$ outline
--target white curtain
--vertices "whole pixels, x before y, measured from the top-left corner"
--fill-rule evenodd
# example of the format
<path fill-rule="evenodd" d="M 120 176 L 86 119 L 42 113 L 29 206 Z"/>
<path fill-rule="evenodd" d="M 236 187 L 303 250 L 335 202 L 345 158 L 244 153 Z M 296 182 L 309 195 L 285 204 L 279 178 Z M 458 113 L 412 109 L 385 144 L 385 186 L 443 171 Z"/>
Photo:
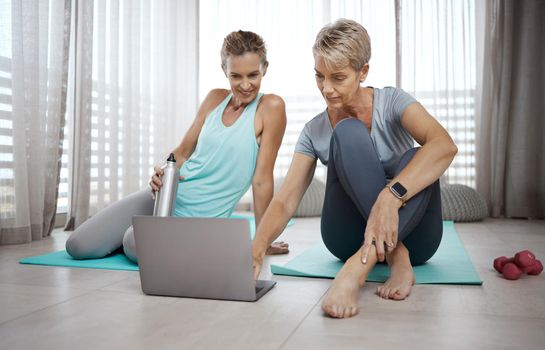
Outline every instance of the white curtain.
<path fill-rule="evenodd" d="M 197 105 L 197 45 L 198 5 L 197 1 L 154 0 L 122 1 L 95 0 L 91 1 L 78 1 L 80 13 L 78 17 L 78 59 L 76 65 L 76 108 L 73 145 L 70 158 L 71 181 L 68 229 L 76 227 L 106 205 L 147 186 L 154 165 L 164 162 L 169 153 L 179 142 L 195 116 Z"/>
<path fill-rule="evenodd" d="M 66 106 L 66 95 L 70 26 L 70 0 L 44 0 L 40 1 L 1 1 L 0 10 L 0 194 L 0 244 L 26 243 L 49 235 L 54 224 L 63 136 L 64 117 Z"/>
<path fill-rule="evenodd" d="M 544 139 L 545 125 L 545 48 L 543 44 L 545 36 L 545 2 L 540 0 L 503 1 L 493 0 L 486 3 L 485 15 L 481 113 L 479 114 L 478 175 L 477 187 L 488 203 L 493 217 L 516 217 L 545 218 L 545 143 Z"/>
<path fill-rule="evenodd" d="M 0 70 L 0 214 L 0 244 L 26 243 L 49 235 L 53 227 L 55 216 L 64 123 L 64 115 L 66 107 L 66 90 L 70 25 L 70 0 L 44 0 L 40 1 L 3 1 L 0 12 L 1 23 Z"/>
<path fill-rule="evenodd" d="M 409 93 L 413 94 L 440 123 L 448 130 L 458 147 L 458 154 L 442 179 L 449 183 L 465 184 L 475 188 L 475 92 L 476 88 L 475 5 L 474 0 L 400 0 L 396 2 L 400 20 L 399 40 L 400 56 L 400 86 Z"/>
<path fill-rule="evenodd" d="M 365 84 L 373 87 L 400 86 L 412 94 L 448 129 L 461 151 L 445 175 L 444 180 L 474 186 L 475 177 L 474 164 L 474 127 L 475 59 L 474 0 L 416 0 L 375 0 L 271 1 L 235 0 L 227 2 L 219 0 L 202 0 L 200 16 L 200 68 L 199 95 L 202 100 L 209 89 L 219 86 L 228 87 L 225 78 L 219 67 L 218 51 L 223 38 L 228 32 L 239 29 L 252 30 L 263 36 L 267 44 L 270 66 L 262 86 L 264 92 L 278 94 L 286 100 L 288 124 L 275 169 L 275 176 L 283 176 L 287 172 L 298 136 L 305 123 L 326 107 L 316 87 L 314 79 L 312 48 L 316 35 L 322 26 L 342 17 L 356 20 L 366 28 L 370 35 L 372 51 L 369 76 Z M 318 166 L 317 177 L 325 176 L 325 169 Z"/>

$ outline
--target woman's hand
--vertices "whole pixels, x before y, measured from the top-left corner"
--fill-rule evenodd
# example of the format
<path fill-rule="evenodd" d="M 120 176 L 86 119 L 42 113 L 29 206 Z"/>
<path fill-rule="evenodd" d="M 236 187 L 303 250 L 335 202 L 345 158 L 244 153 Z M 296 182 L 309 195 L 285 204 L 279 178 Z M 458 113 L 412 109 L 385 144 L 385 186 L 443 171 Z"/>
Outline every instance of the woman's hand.
<path fill-rule="evenodd" d="M 163 167 L 158 166 L 154 166 L 154 173 L 149 183 L 150 189 L 151 187 L 152 196 L 155 200 L 155 196 L 162 186 L 162 180 L 161 182 L 162 177 L 164 174 Z M 184 179 L 184 177 L 180 176 L 179 177 L 179 181 L 185 180 Z"/>
<path fill-rule="evenodd" d="M 392 195 L 387 188 L 379 194 L 376 202 L 373 206 L 369 217 L 364 235 L 364 243 L 362 253 L 362 263 L 366 263 L 370 248 L 374 244 L 376 247 L 378 261 L 383 262 L 385 258 L 385 253 L 391 252 L 397 245 L 398 234 L 399 216 L 398 211 L 402 204 L 401 200 Z"/>
<path fill-rule="evenodd" d="M 289 243 L 282 241 L 278 241 L 280 242 L 273 242 L 268 248 L 266 252 L 266 255 L 275 255 L 288 254 L 289 252 Z"/>

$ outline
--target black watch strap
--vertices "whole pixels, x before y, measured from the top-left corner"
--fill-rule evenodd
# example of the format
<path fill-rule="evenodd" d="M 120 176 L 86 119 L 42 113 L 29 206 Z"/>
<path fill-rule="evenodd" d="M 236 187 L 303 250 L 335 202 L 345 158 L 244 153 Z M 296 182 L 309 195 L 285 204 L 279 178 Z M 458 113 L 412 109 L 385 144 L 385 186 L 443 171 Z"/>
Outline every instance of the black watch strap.
<path fill-rule="evenodd" d="M 405 206 L 406 202 L 405 198 L 407 193 L 407 189 L 400 183 L 399 182 L 395 182 L 395 183 L 391 185 L 387 185 L 387 186 L 392 194 L 403 202 L 402 206 Z"/>

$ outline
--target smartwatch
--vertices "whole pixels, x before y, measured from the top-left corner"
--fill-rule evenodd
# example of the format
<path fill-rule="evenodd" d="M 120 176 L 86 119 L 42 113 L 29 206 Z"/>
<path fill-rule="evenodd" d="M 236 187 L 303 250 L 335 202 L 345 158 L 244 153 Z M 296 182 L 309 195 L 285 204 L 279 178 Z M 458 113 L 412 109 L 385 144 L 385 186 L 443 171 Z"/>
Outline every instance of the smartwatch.
<path fill-rule="evenodd" d="M 406 202 L 405 197 L 407 193 L 407 190 L 401 183 L 397 182 L 392 185 L 388 185 L 385 187 L 388 187 L 391 193 L 396 197 L 402 201 L 402 207 L 405 206 Z"/>

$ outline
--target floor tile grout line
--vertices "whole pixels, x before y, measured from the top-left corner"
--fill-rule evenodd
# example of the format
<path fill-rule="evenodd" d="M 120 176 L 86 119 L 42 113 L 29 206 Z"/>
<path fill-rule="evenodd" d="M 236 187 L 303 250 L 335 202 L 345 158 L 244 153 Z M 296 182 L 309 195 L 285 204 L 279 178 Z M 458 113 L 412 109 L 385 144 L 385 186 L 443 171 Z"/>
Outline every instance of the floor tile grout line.
<path fill-rule="evenodd" d="M 282 343 L 278 349 L 280 350 L 280 349 L 284 348 L 287 343 L 294 334 L 299 328 L 304 321 L 306 320 L 323 298 L 329 290 L 329 287 L 318 299 L 318 300 L 310 309 L 302 319 L 295 327 L 286 338 Z"/>
<path fill-rule="evenodd" d="M 31 315 L 35 313 L 41 312 L 45 310 L 73 300 L 81 297 L 86 296 L 91 293 L 96 292 L 96 290 L 90 290 L 84 293 L 67 299 L 44 307 L 25 314 L 16 317 L 12 319 L 1 322 L 0 323 L 0 327 L 8 323 L 16 321 L 20 319 Z"/>
<path fill-rule="evenodd" d="M 103 289 L 125 281 L 129 279 L 133 278 L 133 276 L 129 277 L 127 277 L 121 280 L 119 280 L 95 289 L 97 291 L 104 291 Z"/>

